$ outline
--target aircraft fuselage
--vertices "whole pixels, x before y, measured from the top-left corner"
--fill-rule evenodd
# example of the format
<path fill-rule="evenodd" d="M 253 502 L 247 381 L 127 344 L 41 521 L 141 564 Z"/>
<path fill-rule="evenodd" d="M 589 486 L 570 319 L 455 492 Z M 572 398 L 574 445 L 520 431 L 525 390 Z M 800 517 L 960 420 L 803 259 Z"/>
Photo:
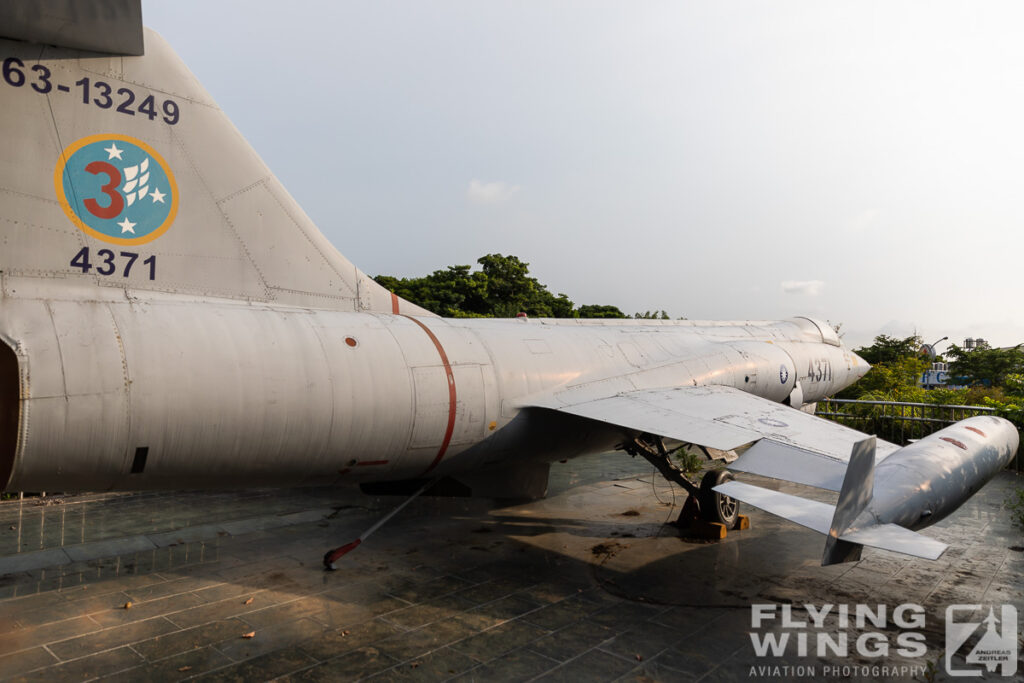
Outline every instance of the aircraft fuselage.
<path fill-rule="evenodd" d="M 2 408 L 17 425 L 17 444 L 0 453 L 0 477 L 6 489 L 63 491 L 310 484 L 340 481 L 387 481 L 457 473 L 505 463 L 558 460 L 612 447 L 622 441 L 628 430 L 521 406 L 527 397 L 554 389 L 600 383 L 615 391 L 690 385 L 727 385 L 776 401 L 813 402 L 851 383 L 866 371 L 866 365 L 808 318 L 774 322 L 482 320 L 339 312 L 255 304 L 150 298 L 82 301 L 15 296 L 0 299 L 0 338 L 7 342 L 7 368 L 16 358 L 18 403 L 7 399 Z M 0 390 L 10 398 L 14 373 L 7 372 Z"/>

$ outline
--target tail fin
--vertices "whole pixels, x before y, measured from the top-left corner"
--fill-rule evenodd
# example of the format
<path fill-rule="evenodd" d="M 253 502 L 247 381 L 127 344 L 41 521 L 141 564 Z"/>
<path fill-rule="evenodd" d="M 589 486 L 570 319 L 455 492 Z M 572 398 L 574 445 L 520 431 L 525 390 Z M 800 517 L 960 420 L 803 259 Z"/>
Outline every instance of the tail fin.
<path fill-rule="evenodd" d="M 839 563 L 860 560 L 862 545 L 841 539 L 872 498 L 875 458 L 875 437 L 870 437 L 856 443 L 853 448 L 826 541 L 822 562 L 823 566 Z"/>
<path fill-rule="evenodd" d="M 0 40 L 0 130 L 4 151 L 0 166 L 0 266 L 4 291 L 46 291 L 57 297 L 96 298 L 108 287 L 130 289 L 133 296 L 143 297 L 152 292 L 233 299 L 342 310 L 430 314 L 391 295 L 337 252 L 277 180 L 187 68 L 158 34 L 146 29 L 144 56 L 113 56 L 11 40 Z"/>

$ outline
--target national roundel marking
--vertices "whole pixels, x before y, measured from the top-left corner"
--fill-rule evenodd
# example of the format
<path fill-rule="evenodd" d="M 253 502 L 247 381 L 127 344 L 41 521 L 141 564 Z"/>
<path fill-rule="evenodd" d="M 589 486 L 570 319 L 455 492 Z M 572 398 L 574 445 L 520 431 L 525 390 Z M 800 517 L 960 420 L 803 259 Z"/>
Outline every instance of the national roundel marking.
<path fill-rule="evenodd" d="M 56 165 L 54 176 L 55 189 L 62 208 L 71 221 L 86 234 L 108 243 L 128 246 L 145 244 L 158 238 L 170 228 L 178 212 L 179 194 L 174 175 L 166 161 L 151 147 L 141 140 L 124 135 L 102 134 L 83 138 L 69 145 L 63 152 Z"/>
<path fill-rule="evenodd" d="M 788 367 L 783 363 L 780 367 L 779 372 L 780 383 L 784 385 L 787 383 L 789 375 Z"/>

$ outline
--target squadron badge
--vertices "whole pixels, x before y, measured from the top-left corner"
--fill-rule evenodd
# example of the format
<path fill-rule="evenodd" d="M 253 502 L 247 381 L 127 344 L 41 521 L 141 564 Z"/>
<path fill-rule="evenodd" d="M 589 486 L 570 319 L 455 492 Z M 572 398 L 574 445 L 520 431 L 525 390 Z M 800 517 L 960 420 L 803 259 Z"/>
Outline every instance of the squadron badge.
<path fill-rule="evenodd" d="M 87 234 L 105 242 L 120 245 L 140 245 L 153 241 L 168 230 L 176 217 L 179 197 L 174 175 L 165 160 L 145 142 L 127 136 L 110 134 L 90 136 L 77 141 L 66 148 L 57 163 L 54 178 L 57 196 L 65 213 L 77 227 Z"/>

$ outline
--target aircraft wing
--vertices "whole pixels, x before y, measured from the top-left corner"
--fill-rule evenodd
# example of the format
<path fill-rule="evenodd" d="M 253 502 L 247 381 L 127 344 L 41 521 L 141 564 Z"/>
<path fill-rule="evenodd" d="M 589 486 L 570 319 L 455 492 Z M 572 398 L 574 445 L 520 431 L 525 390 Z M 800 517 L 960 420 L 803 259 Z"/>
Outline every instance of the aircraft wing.
<path fill-rule="evenodd" d="M 733 469 L 836 491 L 840 490 L 853 445 L 867 437 L 861 432 L 769 400 L 730 387 L 720 386 L 696 386 L 626 391 L 610 396 L 573 401 L 570 397 L 556 394 L 532 405 L 711 448 L 730 450 L 753 443 L 752 447 L 729 467 Z M 899 448 L 893 444 L 879 440 L 875 458 L 880 461 Z"/>

